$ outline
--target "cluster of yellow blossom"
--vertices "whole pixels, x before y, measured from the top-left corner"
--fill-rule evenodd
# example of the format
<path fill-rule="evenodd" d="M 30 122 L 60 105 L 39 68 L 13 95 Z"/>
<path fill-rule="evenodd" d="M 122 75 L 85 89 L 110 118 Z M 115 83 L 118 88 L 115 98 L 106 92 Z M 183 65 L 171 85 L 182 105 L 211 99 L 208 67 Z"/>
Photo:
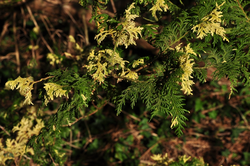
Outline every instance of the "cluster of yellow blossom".
<path fill-rule="evenodd" d="M 120 30 L 111 29 L 107 30 L 101 30 L 99 34 L 95 36 L 95 38 L 99 44 L 109 35 L 111 35 L 116 47 L 120 45 L 124 45 L 126 48 L 130 45 L 136 45 L 135 40 L 139 38 L 138 35 L 138 33 L 141 37 L 141 31 L 144 29 L 141 27 L 135 27 L 135 23 L 133 20 L 139 16 L 135 14 L 131 14 L 131 9 L 135 8 L 134 3 L 132 3 L 126 11 L 125 9 L 125 16 L 124 21 L 121 22 L 122 29 Z"/>
<path fill-rule="evenodd" d="M 169 160 L 168 155 L 166 152 L 164 156 L 160 155 L 162 154 L 156 154 L 158 155 L 155 154 L 152 156 L 151 157 L 153 160 L 157 162 L 156 166 L 162 165 L 166 165 L 166 166 L 175 161 L 172 160 L 174 159 L 170 159 Z M 185 163 L 192 157 L 188 157 L 185 155 L 180 157 L 179 156 L 179 160 L 184 162 Z"/>
<path fill-rule="evenodd" d="M 32 155 L 34 155 L 34 152 L 32 148 L 26 146 L 27 143 L 30 138 L 34 135 L 38 135 L 43 127 L 44 127 L 44 124 L 42 120 L 40 119 L 36 119 L 35 115 L 34 114 L 26 118 L 24 117 L 17 125 L 13 127 L 12 131 L 13 133 L 17 131 L 18 132 L 17 135 L 16 139 L 7 139 L 5 143 L 6 145 L 6 147 L 5 148 L 2 142 L 2 138 L 0 138 L 0 165 L 5 165 L 5 162 L 12 159 L 16 161 L 21 159 L 24 154 L 28 152 Z M 35 120 L 36 120 L 36 124 L 33 128 L 33 122 Z"/>
<path fill-rule="evenodd" d="M 120 68 L 117 66 L 121 66 L 122 72 L 118 75 L 121 77 L 126 78 L 131 80 L 135 80 L 138 79 L 138 74 L 134 71 L 130 71 L 132 70 L 128 69 L 127 68 L 125 72 L 125 63 L 128 63 L 128 61 L 124 60 L 119 55 L 115 50 L 107 49 L 103 50 L 99 50 L 97 54 L 96 54 L 94 50 L 91 51 L 88 57 L 89 65 L 86 65 L 87 68 L 89 72 L 94 71 L 96 72 L 91 76 L 101 84 L 104 80 L 112 71 L 113 70 L 109 70 L 110 67 L 114 67 L 116 71 Z M 131 14 L 131 10 L 135 7 L 133 2 L 125 11 L 125 16 L 122 21 L 118 26 L 121 26 L 122 28 L 118 30 L 114 29 L 111 29 L 107 30 L 101 29 L 99 34 L 95 36 L 95 38 L 99 44 L 109 35 L 112 37 L 116 49 L 119 45 L 123 45 L 127 48 L 130 45 L 136 45 L 135 39 L 139 39 L 139 34 L 141 37 L 141 31 L 144 29 L 141 27 L 136 27 L 135 24 L 134 19 L 138 17 L 140 17 L 139 16 L 135 14 Z M 143 59 L 140 59 L 134 62 L 132 67 L 134 68 L 140 64 L 144 63 Z M 122 78 L 118 78 L 118 82 L 123 79 Z M 158 8 L 154 9 L 153 11 L 158 10 Z M 157 3 L 157 6 L 162 5 Z M 106 60 L 103 63 L 102 60 Z"/>
<path fill-rule="evenodd" d="M 32 104 L 33 105 L 32 101 L 30 100 L 32 100 L 32 96 L 31 91 L 33 88 L 33 86 L 34 82 L 33 77 L 23 78 L 19 76 L 17 79 L 10 81 L 6 82 L 5 87 L 6 89 L 10 89 L 12 90 L 17 89 L 22 96 L 25 96 L 25 101 L 24 99 L 23 105 L 29 104 L 28 105 Z"/>
<path fill-rule="evenodd" d="M 60 97 L 64 96 L 68 97 L 69 96 L 65 93 L 68 91 L 62 89 L 62 86 L 54 83 L 46 83 L 44 84 L 44 88 L 46 91 L 46 95 L 48 96 L 44 96 L 45 100 L 45 105 L 47 105 L 49 101 L 50 100 L 54 100 L 54 97 Z"/>
<path fill-rule="evenodd" d="M 167 4 L 165 4 L 165 0 L 157 0 L 153 3 L 152 4 L 153 6 L 148 10 L 152 12 L 152 15 L 157 21 L 158 19 L 156 15 L 157 10 L 158 11 L 162 12 L 162 11 L 166 12 L 169 8 Z M 142 4 L 144 3 L 145 6 L 149 4 L 148 1 L 141 0 L 139 1 L 141 5 Z"/>
<path fill-rule="evenodd" d="M 82 49 L 79 44 L 76 42 L 75 38 L 71 35 L 69 35 L 69 41 L 75 44 L 75 49 L 81 52 L 83 51 L 83 47 Z"/>
<path fill-rule="evenodd" d="M 192 28 L 193 32 L 196 32 L 197 30 L 198 36 L 197 38 L 203 39 L 206 34 L 209 33 L 213 36 L 214 32 L 215 33 L 223 38 L 223 40 L 229 41 L 225 36 L 226 31 L 225 30 L 224 28 L 220 26 L 221 21 L 222 23 L 221 17 L 223 16 L 221 11 L 219 11 L 220 7 L 226 2 L 223 2 L 222 4 L 218 6 L 217 2 L 216 4 L 216 8 L 208 15 L 203 18 L 202 19 L 202 23 L 201 23 L 197 25 Z"/>
<path fill-rule="evenodd" d="M 182 43 L 179 44 L 179 45 L 174 48 L 179 52 L 183 52 L 184 53 L 183 55 L 179 57 L 180 66 L 184 72 L 181 77 L 181 83 L 182 89 L 180 90 L 184 91 L 184 94 L 191 95 L 192 95 L 192 91 L 191 86 L 195 83 L 189 78 L 194 78 L 191 75 L 193 71 L 193 63 L 194 65 L 193 59 L 189 59 L 189 54 L 193 54 L 196 55 L 196 54 L 191 47 L 190 49 L 190 43 L 184 48 L 186 49 L 180 48 L 180 46 Z"/>
<path fill-rule="evenodd" d="M 187 157 L 186 155 L 180 156 L 178 156 L 179 161 L 178 163 L 174 161 L 173 159 L 169 159 L 168 155 L 166 152 L 164 156 L 160 155 L 162 154 L 156 154 L 158 155 L 154 154 L 154 155 L 150 157 L 157 163 L 152 165 L 155 166 L 161 166 L 165 165 L 166 166 L 171 165 L 169 164 L 175 165 L 179 163 L 179 164 L 183 165 L 180 163 L 187 163 L 190 159 L 193 161 L 195 160 L 192 160 L 195 159 L 196 159 L 196 166 L 207 166 L 209 165 L 205 163 L 202 157 L 199 158 L 197 162 L 197 160 L 198 159 L 194 157 L 193 159 L 191 157 L 192 156 Z"/>
<path fill-rule="evenodd" d="M 17 89 L 21 95 L 25 97 L 25 99 L 22 105 L 33 105 L 32 100 L 32 95 L 31 91 L 35 82 L 31 76 L 27 78 L 23 78 L 19 76 L 17 79 L 10 81 L 6 82 L 5 87 L 5 89 L 10 89 L 12 90 Z M 45 104 L 46 106 L 49 101 L 49 100 L 53 100 L 55 95 L 55 97 L 60 97 L 64 96 L 68 97 L 65 90 L 62 89 L 62 86 L 59 85 L 54 83 L 46 83 L 43 85 L 45 85 L 44 87 L 47 93 L 47 96 L 45 96 Z"/>
<path fill-rule="evenodd" d="M 93 80 L 97 80 L 100 84 L 105 81 L 104 80 L 112 71 L 113 70 L 108 68 L 113 67 L 114 67 L 115 70 L 119 70 L 119 66 L 121 67 L 122 71 L 121 70 L 120 76 L 131 80 L 135 80 L 138 79 L 138 74 L 134 71 L 129 70 L 131 69 L 125 69 L 125 63 L 129 63 L 129 62 L 120 57 L 119 53 L 116 52 L 110 49 L 106 49 L 104 50 L 99 50 L 96 54 L 95 50 L 92 50 L 89 55 L 87 59 L 89 61 L 89 65 L 86 65 L 88 72 L 95 71 L 95 73 L 91 76 L 95 79 Z M 133 68 L 140 64 L 141 64 L 145 63 L 143 59 L 139 59 L 132 64 Z M 123 79 L 119 78 L 118 80 L 118 82 Z M 105 62 L 102 62 L 102 60 L 105 60 Z"/>
<path fill-rule="evenodd" d="M 62 58 L 59 58 L 56 54 L 50 53 L 47 54 L 47 59 L 51 60 L 50 61 L 50 64 L 53 66 L 55 66 L 55 64 L 60 64 L 62 60 Z"/>
<path fill-rule="evenodd" d="M 158 19 L 156 15 L 156 11 L 162 11 L 162 9 L 161 9 L 162 7 L 165 13 L 169 8 L 167 4 L 165 4 L 165 0 L 157 0 L 156 2 L 150 10 L 151 12 L 152 10 L 152 15 L 157 21 Z"/>

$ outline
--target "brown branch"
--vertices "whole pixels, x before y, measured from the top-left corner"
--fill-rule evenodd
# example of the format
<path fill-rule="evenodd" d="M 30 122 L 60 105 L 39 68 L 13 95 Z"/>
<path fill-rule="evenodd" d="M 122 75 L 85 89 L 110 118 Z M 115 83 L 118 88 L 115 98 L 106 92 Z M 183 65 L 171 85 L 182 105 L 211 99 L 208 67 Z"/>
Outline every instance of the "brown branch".
<path fill-rule="evenodd" d="M 71 147 L 75 148 L 76 149 L 82 149 L 76 146 L 71 143 L 65 141 L 65 143 Z"/>
<path fill-rule="evenodd" d="M 117 11 L 113 0 L 109 1 L 111 2 L 112 8 L 114 13 L 118 12 Z"/>
<path fill-rule="evenodd" d="M 0 128 L 9 136 L 11 136 L 9 132 L 5 130 L 5 128 L 4 127 L 0 125 Z"/>
<path fill-rule="evenodd" d="M 123 110 L 121 112 L 127 115 L 131 118 L 138 121 L 140 121 L 142 120 L 130 114 Z M 116 106 L 112 103 L 107 101 L 107 102 L 111 107 L 116 108 Z M 99 95 L 97 95 L 98 98 L 103 99 L 103 97 Z"/>
<path fill-rule="evenodd" d="M 17 73 L 20 73 L 20 67 L 21 69 L 20 62 L 20 58 L 18 46 L 17 40 L 16 29 L 16 11 L 13 16 L 13 29 L 15 44 L 15 51 L 16 59 L 17 69 Z"/>
<path fill-rule="evenodd" d="M 49 155 L 54 165 L 57 166 L 59 164 L 55 163 L 55 162 L 50 153 L 49 154 Z"/>
<path fill-rule="evenodd" d="M 87 141 L 92 142 L 93 140 L 93 139 L 89 129 L 88 125 L 84 119 L 84 122 L 86 126 L 89 136 L 89 140 Z"/>
<path fill-rule="evenodd" d="M 248 17 L 247 16 L 247 15 L 244 10 L 239 1 L 240 0 L 237 0 L 237 2 L 239 6 L 243 12 L 247 20 L 248 23 L 250 21 Z"/>
<path fill-rule="evenodd" d="M 54 77 L 55 76 L 50 76 L 48 77 L 39 79 L 41 80 L 35 81 L 33 83 L 33 84 L 46 80 Z"/>
<path fill-rule="evenodd" d="M 31 10 L 29 6 L 27 4 L 26 7 L 30 15 L 32 20 L 35 25 L 36 28 L 41 29 L 39 27 L 36 20 L 35 19 Z M 42 35 L 39 36 L 41 36 L 41 38 L 48 49 L 51 53 L 54 53 L 52 49 L 48 44 Z M 40 30 L 39 29 L 39 33 L 41 34 Z"/>
<path fill-rule="evenodd" d="M 54 53 L 52 49 L 42 35 L 41 38 L 48 49 L 53 55 Z"/>
<path fill-rule="evenodd" d="M 8 27 L 10 24 L 8 20 L 6 21 L 5 21 L 2 32 L 1 31 L 0 40 L 0 44 L 2 40 L 2 39 L 8 30 Z"/>
<path fill-rule="evenodd" d="M 35 26 L 35 27 L 39 28 L 39 27 L 35 19 L 29 6 L 27 4 L 26 7 L 28 11 L 33 22 Z"/>
<path fill-rule="evenodd" d="M 86 46 L 88 46 L 90 43 L 89 42 L 88 29 L 86 21 L 86 15 L 83 15 L 82 18 L 83 25 L 84 27 L 85 41 Z"/>
<path fill-rule="evenodd" d="M 15 52 L 12 52 L 8 53 L 8 54 L 4 56 L 0 56 L 0 59 L 1 61 L 5 59 L 10 59 L 12 55 L 16 55 L 16 53 Z"/>
<path fill-rule="evenodd" d="M 224 105 L 225 104 L 220 104 L 222 105 L 219 105 L 215 107 L 205 110 L 202 111 L 202 114 L 207 114 L 205 113 L 211 112 L 215 110 L 223 107 Z"/>
<path fill-rule="evenodd" d="M 147 65 L 142 66 L 139 68 L 134 71 L 137 72 L 149 66 L 150 64 L 151 63 L 152 63 L 151 61 L 150 63 L 146 64 Z"/>
<path fill-rule="evenodd" d="M 40 17 L 43 23 L 44 24 L 47 31 L 50 37 L 54 44 L 55 43 L 56 43 L 54 38 L 53 38 L 48 26 L 48 25 L 45 20 L 44 18 L 47 16 L 41 15 Z"/>
<path fill-rule="evenodd" d="M 71 123 L 66 125 L 62 125 L 62 127 L 71 126 L 80 120 L 84 118 L 86 118 L 94 114 L 104 107 L 107 103 L 106 100 L 105 102 L 101 107 L 97 107 L 95 104 L 94 107 L 97 108 L 95 111 L 87 115 L 81 117 L 77 119 L 77 117 L 75 121 Z M 93 105 L 93 100 L 92 103 Z"/>
<path fill-rule="evenodd" d="M 154 147 L 162 141 L 165 139 L 163 138 L 164 139 L 160 139 L 153 145 L 143 154 L 141 155 L 139 159 L 141 160 L 144 156 L 148 154 Z"/>

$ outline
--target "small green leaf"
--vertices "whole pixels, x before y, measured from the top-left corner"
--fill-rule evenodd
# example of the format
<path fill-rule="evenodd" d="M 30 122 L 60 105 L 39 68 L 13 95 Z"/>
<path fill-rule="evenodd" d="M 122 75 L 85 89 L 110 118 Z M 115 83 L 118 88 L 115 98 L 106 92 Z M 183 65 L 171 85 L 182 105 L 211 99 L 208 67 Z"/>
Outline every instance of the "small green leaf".
<path fill-rule="evenodd" d="M 216 119 L 218 112 L 219 111 L 213 110 L 215 111 L 208 112 L 209 117 L 213 119 Z"/>

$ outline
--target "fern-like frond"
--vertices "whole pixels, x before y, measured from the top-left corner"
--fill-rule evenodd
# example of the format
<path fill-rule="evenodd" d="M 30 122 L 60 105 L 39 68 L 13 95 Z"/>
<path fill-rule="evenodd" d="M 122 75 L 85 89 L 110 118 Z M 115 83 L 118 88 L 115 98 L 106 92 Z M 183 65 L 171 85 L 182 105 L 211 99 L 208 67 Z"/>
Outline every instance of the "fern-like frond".
<path fill-rule="evenodd" d="M 33 88 L 33 86 L 34 82 L 33 77 L 23 78 L 19 76 L 18 78 L 12 81 L 10 81 L 6 82 L 5 87 L 6 89 L 10 89 L 12 90 L 17 89 L 22 96 L 25 96 L 25 101 L 24 99 L 23 105 L 28 105 L 32 104 L 33 106 L 32 100 L 32 96 L 31 91 Z"/>
<path fill-rule="evenodd" d="M 66 95 L 67 90 L 63 90 L 61 85 L 60 85 L 53 83 L 45 83 L 44 86 L 45 84 L 44 88 L 46 91 L 45 101 L 45 105 L 47 105 L 49 101 L 49 100 L 53 100 L 55 96 L 56 97 L 60 97 L 64 96 L 68 97 L 67 93 Z"/>

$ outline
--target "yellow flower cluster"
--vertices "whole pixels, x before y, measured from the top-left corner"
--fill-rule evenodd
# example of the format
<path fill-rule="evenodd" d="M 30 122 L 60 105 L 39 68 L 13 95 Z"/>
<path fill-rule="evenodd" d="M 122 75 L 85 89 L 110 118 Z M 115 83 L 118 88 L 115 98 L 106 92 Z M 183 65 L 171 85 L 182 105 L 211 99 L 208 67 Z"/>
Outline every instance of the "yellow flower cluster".
<path fill-rule="evenodd" d="M 56 54 L 50 53 L 47 54 L 47 59 L 51 60 L 50 61 L 50 64 L 53 66 L 55 66 L 55 64 L 60 64 L 62 60 L 62 58 L 59 58 Z"/>
<path fill-rule="evenodd" d="M 68 97 L 67 93 L 66 95 L 66 90 L 63 90 L 61 85 L 60 85 L 53 83 L 45 83 L 44 85 L 45 91 L 46 89 L 47 96 L 44 96 L 45 100 L 45 105 L 47 105 L 49 101 L 49 100 L 53 100 L 55 95 L 55 97 L 60 97 L 64 96 Z"/>
<path fill-rule="evenodd" d="M 131 80 L 137 80 L 138 79 L 138 75 L 135 71 L 131 71 L 129 68 L 127 71 L 122 73 L 121 76 Z M 117 83 L 118 82 L 123 79 L 118 79 Z"/>
<path fill-rule="evenodd" d="M 178 121 L 176 116 L 174 119 L 172 117 L 171 124 L 170 128 L 173 129 L 174 126 L 178 125 Z"/>
<path fill-rule="evenodd" d="M 151 12 L 152 10 L 152 15 L 157 21 L 158 19 L 156 15 L 156 11 L 162 11 L 161 7 L 162 8 L 164 8 L 162 9 L 166 12 L 169 8 L 167 4 L 165 4 L 165 0 L 157 0 L 156 2 L 150 10 Z"/>
<path fill-rule="evenodd" d="M 75 38 L 71 35 L 69 35 L 69 42 L 71 42 L 75 44 L 75 49 L 81 52 L 83 51 L 83 50 L 78 43 L 77 44 Z"/>
<path fill-rule="evenodd" d="M 161 164 L 162 165 L 166 165 L 166 166 L 170 163 L 174 161 L 170 159 L 169 161 L 168 156 L 168 155 L 166 152 L 164 156 L 160 155 L 162 154 L 156 154 L 158 155 L 154 154 L 154 155 L 150 157 L 155 161 L 156 161 L 158 165 Z"/>
<path fill-rule="evenodd" d="M 136 43 L 134 40 L 139 38 L 138 35 L 138 33 L 141 37 L 141 31 L 144 29 L 141 27 L 135 27 L 135 23 L 133 20 L 139 16 L 135 14 L 131 14 L 131 9 L 135 8 L 134 3 L 132 3 L 126 11 L 125 9 L 125 17 L 123 22 L 121 22 L 122 29 L 120 30 L 108 29 L 110 30 L 101 30 L 99 34 L 95 36 L 95 38 L 99 44 L 107 37 L 105 36 L 111 35 L 112 38 L 115 44 L 115 48 L 116 47 L 120 45 L 124 45 L 126 48 L 130 45 L 136 45 Z"/>
<path fill-rule="evenodd" d="M 5 87 L 5 89 L 10 89 L 12 90 L 17 89 L 21 95 L 25 97 L 25 99 L 22 105 L 22 106 L 27 105 L 33 105 L 32 100 L 32 95 L 31 91 L 33 88 L 34 83 L 36 83 L 31 76 L 27 78 L 23 78 L 19 76 L 17 79 L 10 81 L 6 82 Z M 66 95 L 66 90 L 63 90 L 61 86 L 57 84 L 53 83 L 47 83 L 43 84 L 45 85 L 44 87 L 47 93 L 47 96 L 45 96 L 45 105 L 47 105 L 49 101 L 54 99 L 54 95 L 56 97 L 60 97 L 64 96 L 68 97 L 67 93 Z M 39 80 L 38 82 L 40 82 Z"/>
<path fill-rule="evenodd" d="M 144 59 L 139 59 L 135 61 L 134 61 L 132 65 L 133 69 L 134 68 L 139 65 L 142 64 L 144 64 Z"/>
<path fill-rule="evenodd" d="M 88 72 L 95 71 L 95 73 L 91 76 L 95 79 L 93 80 L 97 80 L 100 84 L 104 82 L 105 78 L 113 71 L 108 68 L 113 67 L 114 67 L 115 70 L 119 70 L 119 66 L 121 67 L 122 71 L 120 74 L 121 77 L 123 77 L 127 78 L 131 80 L 135 80 L 138 79 L 138 75 L 136 72 L 132 71 L 129 69 L 125 69 L 125 63 L 129 63 L 129 62 L 120 57 L 118 53 L 110 49 L 107 49 L 103 50 L 99 50 L 98 53 L 95 53 L 95 50 L 92 50 L 89 55 L 87 59 L 89 61 L 89 65 L 86 65 Z M 139 59 L 133 63 L 133 68 L 136 67 L 136 66 L 144 63 L 144 61 L 143 59 Z M 119 78 L 118 80 L 118 82 L 123 79 Z M 102 60 L 104 60 L 107 62 L 102 62 Z"/>
<path fill-rule="evenodd" d="M 220 7 L 226 2 L 223 2 L 222 4 L 218 6 L 217 2 L 216 4 L 216 8 L 208 15 L 203 18 L 202 19 L 202 23 L 201 23 L 197 25 L 192 28 L 193 32 L 196 32 L 197 30 L 198 36 L 197 38 L 203 39 L 206 34 L 209 33 L 213 36 L 214 32 L 215 33 L 223 38 L 223 40 L 229 41 L 225 36 L 226 31 L 225 30 L 224 28 L 220 26 L 221 21 L 222 23 L 221 17 L 223 16 L 221 11 L 219 11 Z"/>
<path fill-rule="evenodd" d="M 171 163 L 174 162 L 173 159 L 168 159 L 168 155 L 166 152 L 164 156 L 163 156 L 160 154 L 155 155 L 155 154 L 152 156 L 151 157 L 153 160 L 157 162 L 158 163 L 154 166 L 166 165 L 167 166 Z M 179 156 L 179 160 L 184 162 L 185 163 L 192 157 L 188 157 L 185 155 L 180 157 Z"/>
<path fill-rule="evenodd" d="M 17 89 L 21 95 L 25 97 L 25 99 L 23 103 L 23 105 L 28 105 L 32 104 L 33 105 L 32 101 L 30 100 L 32 100 L 32 96 L 31 91 L 33 88 L 33 86 L 34 82 L 33 77 L 23 78 L 19 76 L 17 79 L 10 81 L 6 82 L 5 87 L 6 89 L 10 89 L 12 90 Z"/>
<path fill-rule="evenodd" d="M 107 62 L 101 63 L 102 59 L 111 59 L 105 55 L 108 54 L 113 57 L 112 59 L 113 60 L 109 62 L 113 65 L 114 65 L 117 63 L 124 69 L 125 62 L 127 62 L 128 61 L 124 61 L 119 55 L 119 54 L 110 49 L 104 49 L 106 50 L 101 50 L 96 54 L 95 55 L 95 50 L 92 50 L 89 55 L 87 59 L 89 61 L 89 65 L 86 66 L 89 72 L 94 71 L 95 69 L 95 73 L 91 76 L 95 79 L 93 80 L 96 80 L 101 84 L 108 75 L 109 74 L 107 70 L 108 63 Z"/>
<path fill-rule="evenodd" d="M 13 133 L 17 131 L 17 136 L 15 140 L 13 139 L 7 139 L 5 143 L 6 143 L 6 148 L 2 143 L 2 138 L 0 138 L 0 165 L 5 165 L 5 161 L 11 159 L 15 160 L 16 161 L 21 159 L 24 154 L 28 152 L 32 155 L 34 155 L 34 152 L 32 148 L 28 147 L 26 147 L 26 145 L 29 139 L 34 135 L 38 135 L 43 127 L 45 127 L 43 121 L 40 119 L 35 119 L 35 117 L 37 115 L 32 115 L 27 118 L 22 118 L 21 122 L 18 123 L 16 127 L 15 125 L 12 130 Z M 36 121 L 37 124 L 33 127 L 33 120 L 37 120 Z"/>
<path fill-rule="evenodd" d="M 158 155 L 154 154 L 154 155 L 150 157 L 157 163 L 155 164 L 152 165 L 154 166 L 165 166 L 163 165 L 167 166 L 171 164 L 171 165 L 175 165 L 179 164 L 172 159 L 169 159 L 168 155 L 166 152 L 164 156 L 160 155 L 162 154 L 156 154 Z M 190 159 L 193 161 L 193 159 L 197 159 L 194 157 L 192 160 L 190 155 L 189 157 L 185 155 L 181 156 L 178 156 L 179 162 L 180 165 L 183 161 L 183 163 L 187 163 Z M 197 163 L 194 165 L 199 166 L 206 166 L 209 165 L 205 163 L 203 159 L 204 158 L 199 158 Z"/>
<path fill-rule="evenodd" d="M 194 78 L 191 75 L 193 71 L 193 63 L 194 65 L 193 59 L 189 59 L 189 54 L 193 54 L 196 55 L 196 54 L 191 47 L 190 49 L 190 43 L 184 48 L 186 49 L 180 48 L 180 45 L 183 43 L 181 43 L 175 48 L 178 52 L 182 52 L 184 53 L 183 55 L 179 57 L 180 66 L 184 72 L 181 77 L 181 83 L 182 89 L 180 90 L 184 91 L 184 94 L 191 95 L 192 95 L 192 91 L 191 86 L 195 83 L 189 78 Z"/>

